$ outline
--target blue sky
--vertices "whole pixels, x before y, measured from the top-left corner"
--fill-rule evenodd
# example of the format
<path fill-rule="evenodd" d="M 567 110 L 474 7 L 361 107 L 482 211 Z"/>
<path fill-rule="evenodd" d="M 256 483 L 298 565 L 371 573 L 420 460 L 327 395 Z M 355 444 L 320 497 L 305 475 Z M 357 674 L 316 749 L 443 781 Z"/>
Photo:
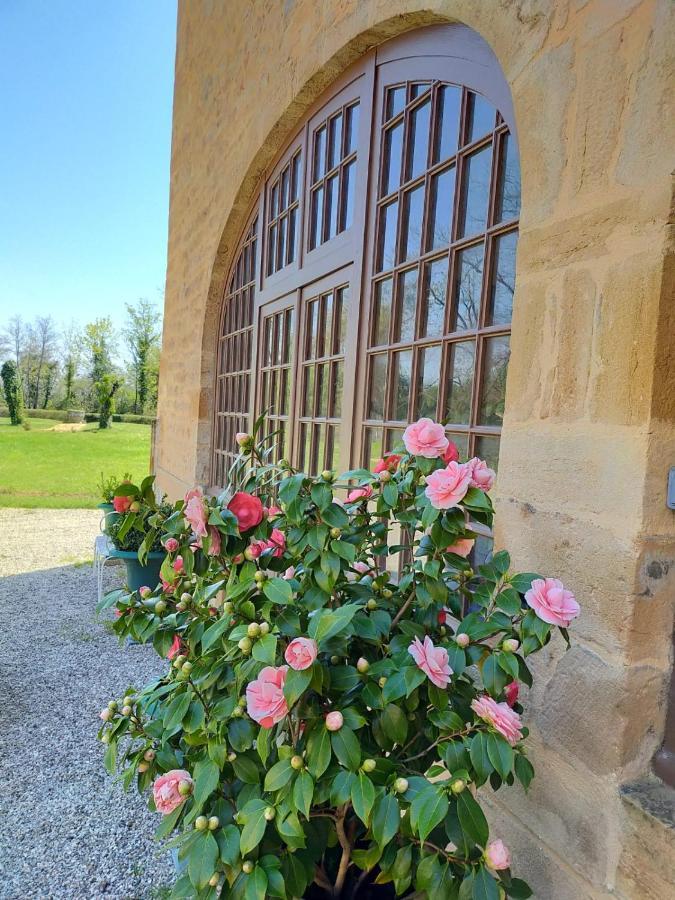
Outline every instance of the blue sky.
<path fill-rule="evenodd" d="M 124 318 L 124 304 L 140 297 L 160 300 L 165 280 L 176 0 L 0 0 L 0 326 L 15 312 L 27 318 L 50 314 L 59 322 L 85 321 L 110 314 L 118 325 Z"/>

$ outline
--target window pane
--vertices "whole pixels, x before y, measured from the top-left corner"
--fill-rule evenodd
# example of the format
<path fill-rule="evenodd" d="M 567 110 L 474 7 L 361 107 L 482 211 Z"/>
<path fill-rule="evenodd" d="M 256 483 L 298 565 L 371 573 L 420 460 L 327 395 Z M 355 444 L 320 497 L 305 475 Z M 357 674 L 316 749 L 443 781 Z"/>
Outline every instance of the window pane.
<path fill-rule="evenodd" d="M 351 227 L 353 219 L 355 184 L 356 162 L 352 161 L 344 166 L 342 173 L 342 188 L 341 213 L 339 231 L 343 231 Z"/>
<path fill-rule="evenodd" d="M 335 321 L 333 353 L 344 353 L 349 302 L 350 291 L 348 287 L 337 289 L 336 296 L 336 302 Z"/>
<path fill-rule="evenodd" d="M 411 99 L 415 99 L 427 90 L 428 90 L 430 86 L 430 82 L 419 82 L 411 85 Z"/>
<path fill-rule="evenodd" d="M 311 432 L 311 426 L 302 423 L 300 433 L 299 464 L 299 468 L 305 471 L 307 471 L 309 460 Z"/>
<path fill-rule="evenodd" d="M 462 214 L 460 218 L 460 237 L 478 233 L 484 231 L 486 226 L 488 201 L 490 184 L 492 148 L 488 146 L 468 157 L 465 162 L 463 177 L 462 208 Z"/>
<path fill-rule="evenodd" d="M 288 167 L 283 170 L 281 178 L 280 208 L 282 210 L 286 209 L 289 204 L 289 195 L 290 173 L 290 167 Z"/>
<path fill-rule="evenodd" d="M 287 218 L 285 216 L 279 221 L 278 242 L 277 264 L 275 268 L 280 269 L 285 265 L 286 257 Z"/>
<path fill-rule="evenodd" d="M 403 199 L 402 239 L 401 256 L 401 261 L 405 261 L 419 256 L 421 252 L 421 244 L 424 204 L 424 186 L 423 184 L 413 190 L 406 192 Z"/>
<path fill-rule="evenodd" d="M 447 421 L 452 424 L 469 424 L 470 418 L 475 359 L 475 341 L 451 344 L 449 349 L 450 355 L 448 380 Z"/>
<path fill-rule="evenodd" d="M 279 191 L 279 186 L 276 182 L 271 189 L 270 208 L 270 220 L 276 217 L 279 211 L 278 207 Z"/>
<path fill-rule="evenodd" d="M 338 210 L 338 201 L 339 175 L 335 174 L 326 183 L 326 239 L 329 240 L 337 234 Z"/>
<path fill-rule="evenodd" d="M 403 131 L 403 122 L 385 132 L 384 142 L 381 196 L 387 195 L 400 186 Z"/>
<path fill-rule="evenodd" d="M 392 118 L 402 111 L 405 106 L 406 99 L 406 90 L 404 86 L 397 87 L 389 88 L 387 92 L 386 113 L 385 112 L 386 120 Z"/>
<path fill-rule="evenodd" d="M 344 138 L 345 148 L 344 155 L 347 156 L 357 149 L 358 138 L 359 118 L 360 111 L 358 102 L 348 108 L 345 113 L 345 140 Z"/>
<path fill-rule="evenodd" d="M 445 316 L 448 270 L 448 261 L 447 256 L 426 265 L 425 269 L 424 298 L 421 331 L 422 336 L 428 336 L 443 335 L 445 328 Z"/>
<path fill-rule="evenodd" d="M 438 162 L 455 154 L 458 146 L 459 122 L 461 103 L 461 89 L 455 86 L 442 86 L 438 92 L 438 119 L 434 158 L 434 162 Z"/>
<path fill-rule="evenodd" d="M 415 321 L 418 280 L 418 270 L 415 268 L 399 274 L 398 285 L 397 312 L 397 319 L 395 327 L 394 342 L 409 342 L 413 340 L 415 335 Z"/>
<path fill-rule="evenodd" d="M 491 436 L 477 435 L 475 443 L 475 455 L 485 460 L 490 468 L 496 472 L 498 468 L 499 444 L 499 438 L 495 436 Z"/>
<path fill-rule="evenodd" d="M 427 243 L 427 250 L 432 250 L 446 246 L 450 243 L 453 212 L 455 181 L 455 170 L 454 166 L 436 175 L 431 178 L 429 220 L 429 229 Z"/>
<path fill-rule="evenodd" d="M 399 421 L 408 421 L 408 404 L 410 393 L 412 370 L 412 351 L 408 350 L 392 354 L 392 375 L 393 389 L 391 401 L 392 406 L 390 418 Z"/>
<path fill-rule="evenodd" d="M 300 179 L 299 175 L 300 163 L 300 153 L 298 152 L 294 157 L 291 164 L 291 196 L 292 200 L 297 200 L 299 193 L 299 183 Z"/>
<path fill-rule="evenodd" d="M 427 167 L 427 157 L 429 138 L 431 102 L 428 100 L 410 114 L 408 142 L 408 154 L 406 180 L 414 179 L 425 171 Z"/>
<path fill-rule="evenodd" d="M 305 368 L 302 404 L 302 415 L 310 417 L 314 414 L 314 366 L 309 366 Z"/>
<path fill-rule="evenodd" d="M 392 452 L 394 448 L 401 444 L 403 435 L 405 429 L 395 429 L 389 428 L 385 430 L 384 445 L 384 454 L 388 454 Z"/>
<path fill-rule="evenodd" d="M 483 97 L 479 94 L 469 93 L 469 133 L 468 142 L 472 142 L 492 131 L 495 126 L 495 108 Z"/>
<path fill-rule="evenodd" d="M 290 384 L 289 369 L 282 369 L 280 373 L 279 402 L 279 413 L 282 415 L 288 415 L 290 404 Z"/>
<path fill-rule="evenodd" d="M 297 215 L 297 206 L 288 213 L 288 237 L 287 264 L 293 262 L 295 258 L 296 223 Z"/>
<path fill-rule="evenodd" d="M 452 331 L 460 331 L 471 330 L 477 328 L 480 307 L 484 254 L 484 246 L 482 243 L 458 252 L 456 258 L 456 273 Z"/>
<path fill-rule="evenodd" d="M 317 404 L 316 415 L 319 417 L 326 417 L 328 413 L 329 372 L 329 364 L 316 366 L 316 388 Z"/>
<path fill-rule="evenodd" d="M 310 242 L 310 248 L 313 249 L 322 243 L 323 219 L 323 187 L 320 187 L 312 192 L 311 207 Z"/>
<path fill-rule="evenodd" d="M 373 316 L 373 332 L 371 341 L 373 345 L 377 346 L 389 343 L 389 324 L 391 319 L 392 305 L 392 279 L 388 278 L 376 283 L 374 289 L 375 294 Z"/>
<path fill-rule="evenodd" d="M 329 415 L 334 418 L 341 417 L 343 384 L 343 365 L 340 361 L 332 364 L 331 372 L 332 386 L 332 400 Z"/>
<path fill-rule="evenodd" d="M 320 356 L 329 356 L 332 352 L 332 331 L 333 309 L 333 294 L 325 294 L 321 299 L 321 328 L 320 332 L 321 338 Z"/>
<path fill-rule="evenodd" d="M 496 206 L 496 222 L 507 221 L 518 217 L 520 212 L 520 197 L 521 191 L 520 170 L 515 143 L 511 135 L 506 134 L 503 138 L 501 149 L 502 156 Z"/>
<path fill-rule="evenodd" d="M 441 345 L 426 347 L 420 353 L 418 381 L 416 403 L 416 414 L 418 418 L 424 416 L 436 419 L 441 365 Z"/>
<path fill-rule="evenodd" d="M 378 428 L 366 428 L 364 438 L 364 448 L 363 463 L 366 467 L 371 468 L 375 462 L 383 456 L 382 437 L 382 429 Z"/>
<path fill-rule="evenodd" d="M 341 113 L 331 119 L 329 123 L 328 167 L 329 170 L 335 167 L 342 157 L 342 115 Z"/>
<path fill-rule="evenodd" d="M 307 334 L 306 359 L 313 359 L 316 355 L 316 346 L 318 330 L 318 325 L 319 301 L 315 300 L 308 304 L 307 311 Z"/>
<path fill-rule="evenodd" d="M 490 301 L 488 313 L 488 324 L 507 324 L 511 322 L 514 288 L 515 290 L 515 272 L 517 237 L 517 232 L 511 232 L 496 238 L 494 245 L 494 256 L 490 287 Z"/>
<path fill-rule="evenodd" d="M 368 418 L 373 419 L 383 419 L 384 411 L 384 401 L 387 371 L 387 358 L 386 354 L 379 354 L 371 357 L 370 395 L 368 406 Z"/>
<path fill-rule="evenodd" d="M 449 432 L 447 435 L 448 439 L 454 443 L 457 447 L 460 455 L 460 459 L 468 459 L 468 433 Z"/>
<path fill-rule="evenodd" d="M 389 269 L 393 267 L 395 258 L 396 232 L 398 212 L 398 202 L 394 201 L 381 209 L 379 217 L 379 237 L 376 270 L 380 271 L 384 269 Z"/>
<path fill-rule="evenodd" d="M 323 176 L 325 171 L 326 132 L 325 125 L 315 133 L 314 146 L 313 169 L 313 182 L 315 182 Z"/>
<path fill-rule="evenodd" d="M 503 419 L 507 367 L 509 356 L 509 336 L 501 336 L 485 340 L 483 371 L 479 417 L 479 424 L 501 426 Z"/>

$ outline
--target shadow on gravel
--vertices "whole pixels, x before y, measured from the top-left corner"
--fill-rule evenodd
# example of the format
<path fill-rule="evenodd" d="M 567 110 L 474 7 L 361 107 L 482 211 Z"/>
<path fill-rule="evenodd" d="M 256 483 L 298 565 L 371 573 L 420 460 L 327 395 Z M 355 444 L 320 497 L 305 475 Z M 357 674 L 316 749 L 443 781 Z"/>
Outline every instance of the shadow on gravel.
<path fill-rule="evenodd" d="M 90 566 L 70 565 L 0 577 L 0 692 L 0 898 L 126 898 L 162 898 L 173 876 L 168 854 L 158 855 L 153 833 L 158 817 L 147 810 L 143 799 L 133 791 L 127 794 L 103 771 L 103 750 L 97 739 L 100 709 L 130 685 L 139 686 L 163 671 L 165 665 L 149 646 L 122 647 L 110 629 L 112 613 L 97 617 L 94 575 Z M 117 586 L 119 577 L 115 569 L 106 569 L 106 590 Z"/>

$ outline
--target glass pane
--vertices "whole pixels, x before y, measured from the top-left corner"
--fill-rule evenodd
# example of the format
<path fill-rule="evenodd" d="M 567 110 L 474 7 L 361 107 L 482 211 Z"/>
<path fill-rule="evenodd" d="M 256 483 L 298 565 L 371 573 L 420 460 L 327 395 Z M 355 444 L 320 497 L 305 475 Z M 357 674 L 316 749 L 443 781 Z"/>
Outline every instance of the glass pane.
<path fill-rule="evenodd" d="M 372 468 L 375 462 L 383 456 L 382 437 L 382 429 L 376 428 L 365 428 L 363 462 L 367 468 Z"/>
<path fill-rule="evenodd" d="M 398 421 L 408 421 L 408 403 L 410 394 L 412 371 L 412 351 L 408 350 L 392 354 L 392 361 L 393 365 L 392 378 L 393 388 L 391 400 L 391 418 Z"/>
<path fill-rule="evenodd" d="M 454 299 L 452 331 L 460 331 L 471 330 L 477 328 L 480 307 L 484 254 L 484 247 L 482 243 L 458 252 L 456 258 L 456 273 Z"/>
<path fill-rule="evenodd" d="M 416 406 L 416 417 L 426 416 L 435 420 L 437 415 L 437 407 L 441 366 L 441 345 L 431 346 L 420 351 Z"/>
<path fill-rule="evenodd" d="M 337 234 L 338 210 L 339 175 L 337 174 L 328 179 L 326 183 L 326 239 L 329 240 Z"/>
<path fill-rule="evenodd" d="M 298 200 L 299 190 L 299 180 L 300 158 L 300 153 L 297 153 L 292 161 L 291 168 L 291 197 L 293 201 Z"/>
<path fill-rule="evenodd" d="M 409 342 L 413 340 L 415 335 L 415 322 L 418 279 L 418 269 L 414 268 L 400 274 L 398 281 L 397 316 L 394 337 L 394 342 Z"/>
<path fill-rule="evenodd" d="M 318 313 L 319 301 L 316 300 L 309 303 L 307 309 L 307 340 L 306 359 L 314 359 L 316 355 L 316 345 L 318 329 Z"/>
<path fill-rule="evenodd" d="M 279 222 L 277 264 L 275 268 L 280 269 L 286 264 L 286 247 L 287 229 L 288 221 L 285 215 Z"/>
<path fill-rule="evenodd" d="M 384 447 L 384 453 L 388 454 L 394 451 L 395 448 L 402 444 L 402 438 L 405 429 L 394 429 L 390 428 L 385 430 Z"/>
<path fill-rule="evenodd" d="M 332 336 L 333 314 L 333 295 L 330 293 L 322 297 L 321 302 L 322 331 L 321 352 L 321 356 L 327 356 L 332 354 Z"/>
<path fill-rule="evenodd" d="M 427 90 L 428 90 L 430 86 L 430 82 L 419 82 L 411 85 L 411 99 L 415 99 Z"/>
<path fill-rule="evenodd" d="M 488 314 L 488 324 L 507 324 L 511 322 L 514 288 L 515 290 L 515 273 L 517 238 L 517 232 L 511 232 L 496 238 L 494 245 L 494 256 L 490 287 L 490 300 Z"/>
<path fill-rule="evenodd" d="M 269 397 L 269 403 L 270 411 L 273 415 L 278 413 L 278 405 L 277 380 L 278 370 L 274 369 L 269 372 L 269 388 L 270 392 Z"/>
<path fill-rule="evenodd" d="M 347 325 L 347 319 L 349 308 L 349 303 L 350 291 L 348 287 L 338 289 L 336 296 L 335 329 L 334 353 L 344 353 Z"/>
<path fill-rule="evenodd" d="M 320 417 L 324 417 L 328 415 L 329 372 L 329 364 L 316 366 L 316 382 L 317 404 L 316 415 Z"/>
<path fill-rule="evenodd" d="M 311 206 L 310 243 L 310 248 L 313 249 L 322 243 L 323 215 L 323 187 L 320 187 L 312 192 Z"/>
<path fill-rule="evenodd" d="M 273 342 L 272 338 L 273 330 L 273 317 L 271 315 L 265 319 L 265 332 L 264 345 L 265 349 L 264 356 L 264 365 L 267 366 L 271 365 L 272 359 L 272 348 Z"/>
<path fill-rule="evenodd" d="M 378 271 L 392 268 L 395 260 L 396 232 L 398 212 L 398 202 L 394 201 L 380 210 L 379 225 L 379 240 L 376 269 Z"/>
<path fill-rule="evenodd" d="M 333 468 L 335 459 L 335 436 L 337 430 L 335 426 L 326 426 L 326 442 L 324 468 L 331 470 Z"/>
<path fill-rule="evenodd" d="M 447 422 L 454 424 L 470 424 L 471 402 L 475 362 L 475 341 L 450 344 L 449 376 L 447 406 Z"/>
<path fill-rule="evenodd" d="M 325 445 L 325 425 L 320 425 L 315 427 L 315 439 L 316 443 L 314 459 L 314 466 L 313 470 L 315 473 L 321 471 L 324 467 Z"/>
<path fill-rule="evenodd" d="M 495 222 L 507 221 L 518 217 L 520 212 L 520 200 L 521 188 L 519 163 L 517 151 L 512 136 L 507 134 L 503 137 L 501 149 L 501 161 L 499 183 L 497 193 L 496 215 Z"/>
<path fill-rule="evenodd" d="M 385 132 L 382 171 L 381 196 L 387 195 L 399 187 L 401 178 L 401 166 L 403 131 L 403 123 L 401 122 Z"/>
<path fill-rule="evenodd" d="M 425 190 L 423 184 L 418 187 L 404 194 L 403 203 L 401 262 L 420 256 L 421 251 L 421 243 L 423 219 Z"/>
<path fill-rule="evenodd" d="M 289 369 L 282 369 L 280 373 L 279 402 L 279 413 L 282 415 L 287 415 L 289 411 L 290 399 L 290 386 Z"/>
<path fill-rule="evenodd" d="M 334 418 L 339 418 L 341 414 L 341 410 L 343 386 L 343 365 L 340 361 L 332 364 L 331 372 L 332 388 L 332 400 L 329 415 Z"/>
<path fill-rule="evenodd" d="M 383 419 L 384 409 L 384 401 L 387 371 L 387 358 L 386 354 L 379 354 L 371 357 L 370 394 L 368 408 L 368 418 L 373 419 Z"/>
<path fill-rule="evenodd" d="M 290 167 L 286 167 L 282 173 L 281 180 L 280 209 L 283 210 L 287 208 L 289 204 L 289 195 L 290 173 Z"/>
<path fill-rule="evenodd" d="M 389 324 L 391 319 L 392 305 L 392 279 L 388 278 L 375 284 L 375 298 L 373 316 L 373 324 L 372 345 L 378 346 L 389 343 Z"/>
<path fill-rule="evenodd" d="M 315 182 L 323 176 L 325 171 L 326 132 L 325 126 L 315 132 L 313 166 L 313 182 Z"/>
<path fill-rule="evenodd" d="M 283 458 L 285 455 L 285 427 L 283 422 L 279 422 L 278 425 L 276 439 L 276 461 Z"/>
<path fill-rule="evenodd" d="M 476 542 L 470 557 L 472 564 L 475 568 L 488 562 L 492 556 L 493 550 L 493 539 L 487 536 L 478 534 L 476 538 Z"/>
<path fill-rule="evenodd" d="M 302 404 L 302 415 L 310 417 L 314 415 L 314 366 L 309 366 L 305 368 Z"/>
<path fill-rule="evenodd" d="M 483 369 L 479 418 L 479 424 L 501 426 L 503 420 L 506 377 L 509 354 L 509 336 L 501 336 L 485 340 Z"/>
<path fill-rule="evenodd" d="M 453 442 L 457 446 L 460 456 L 460 460 L 465 460 L 469 458 L 468 449 L 468 433 L 455 433 L 449 432 L 447 435 L 448 439 Z"/>
<path fill-rule="evenodd" d="M 500 439 L 495 436 L 491 436 L 477 435 L 475 441 L 475 455 L 486 461 L 489 467 L 496 472 L 498 469 L 499 443 Z"/>
<path fill-rule="evenodd" d="M 270 207 L 270 220 L 276 217 L 278 213 L 279 185 L 278 187 L 278 182 L 273 185 L 271 190 Z"/>
<path fill-rule="evenodd" d="M 492 131 L 495 126 L 495 108 L 480 94 L 469 93 L 469 131 L 468 142 L 472 142 Z"/>
<path fill-rule="evenodd" d="M 351 227 L 353 219 L 355 187 L 356 162 L 352 161 L 344 166 L 342 173 L 342 190 L 341 211 L 339 231 L 343 231 Z"/>
<path fill-rule="evenodd" d="M 408 137 L 408 152 L 406 180 L 414 179 L 425 171 L 427 167 L 427 156 L 429 140 L 431 102 L 428 100 L 410 114 L 410 129 Z"/>
<path fill-rule="evenodd" d="M 424 306 L 422 315 L 421 336 L 429 336 L 442 335 L 445 330 L 445 314 L 447 290 L 448 268 L 448 257 L 443 258 L 432 262 L 425 267 L 424 300 Z"/>
<path fill-rule="evenodd" d="M 309 465 L 311 433 L 311 426 L 305 424 L 301 424 L 300 449 L 299 467 L 306 472 Z"/>
<path fill-rule="evenodd" d="M 276 225 L 274 225 L 269 229 L 268 242 L 268 256 L 267 271 L 269 275 L 275 271 L 276 251 Z"/>
<path fill-rule="evenodd" d="M 395 116 L 403 110 L 405 106 L 405 89 L 404 85 L 399 87 L 389 88 L 387 92 L 386 113 L 386 121 Z"/>
<path fill-rule="evenodd" d="M 478 233 L 484 231 L 486 224 L 490 182 L 492 147 L 488 146 L 466 158 L 463 178 L 462 211 L 460 218 L 460 237 Z"/>
<path fill-rule="evenodd" d="M 434 154 L 434 162 L 439 162 L 455 154 L 458 146 L 459 120 L 461 105 L 461 89 L 455 86 L 441 86 L 438 92 L 438 120 Z"/>
<path fill-rule="evenodd" d="M 357 149 L 358 138 L 359 118 L 360 109 L 358 102 L 352 106 L 348 107 L 345 113 L 345 121 L 344 156 L 347 156 Z"/>
<path fill-rule="evenodd" d="M 329 123 L 328 167 L 329 170 L 335 167 L 342 157 L 342 115 L 341 113 L 331 119 Z"/>
<path fill-rule="evenodd" d="M 289 211 L 288 220 L 288 240 L 287 263 L 293 262 L 295 258 L 296 222 L 297 216 L 297 207 Z"/>
<path fill-rule="evenodd" d="M 427 250 L 432 250 L 449 245 L 451 238 L 455 182 L 455 170 L 454 166 L 432 177 L 431 182 L 429 207 L 429 228 L 427 242 Z"/>
<path fill-rule="evenodd" d="M 293 310 L 287 310 L 284 314 L 284 331 L 283 354 L 283 362 L 287 364 L 290 363 L 292 349 L 293 331 L 294 327 L 293 322 Z"/>

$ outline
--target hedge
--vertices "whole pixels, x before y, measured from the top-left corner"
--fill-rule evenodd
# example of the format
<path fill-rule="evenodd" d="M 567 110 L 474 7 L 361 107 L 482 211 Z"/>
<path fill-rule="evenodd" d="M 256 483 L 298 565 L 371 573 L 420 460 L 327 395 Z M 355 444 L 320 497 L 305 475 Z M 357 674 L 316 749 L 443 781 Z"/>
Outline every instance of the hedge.
<path fill-rule="evenodd" d="M 29 418 L 38 418 L 47 419 L 64 422 L 67 420 L 67 410 L 47 409 L 25 409 L 25 415 Z M 116 414 L 112 417 L 114 422 L 151 425 L 155 422 L 155 416 L 150 416 L 130 414 Z M 98 414 L 94 413 L 86 413 L 84 418 L 87 423 L 98 422 L 99 418 Z M 6 406 L 0 406 L 0 417 L 9 417 L 9 412 Z"/>

